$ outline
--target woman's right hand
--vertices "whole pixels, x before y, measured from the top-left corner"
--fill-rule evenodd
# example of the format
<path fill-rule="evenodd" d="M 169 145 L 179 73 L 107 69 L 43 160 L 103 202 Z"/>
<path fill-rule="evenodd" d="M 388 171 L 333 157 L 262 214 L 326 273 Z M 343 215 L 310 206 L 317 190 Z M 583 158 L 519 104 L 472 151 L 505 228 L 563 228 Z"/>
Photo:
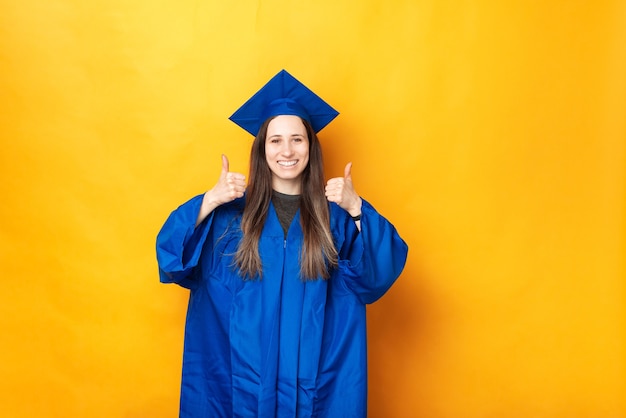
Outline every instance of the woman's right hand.
<path fill-rule="evenodd" d="M 239 198 L 243 196 L 246 188 L 246 178 L 242 173 L 229 172 L 229 162 L 226 156 L 222 154 L 222 169 L 218 181 L 213 188 L 207 191 L 204 195 L 199 214 L 196 222 L 196 226 L 200 224 L 214 209 L 223 204 Z"/>

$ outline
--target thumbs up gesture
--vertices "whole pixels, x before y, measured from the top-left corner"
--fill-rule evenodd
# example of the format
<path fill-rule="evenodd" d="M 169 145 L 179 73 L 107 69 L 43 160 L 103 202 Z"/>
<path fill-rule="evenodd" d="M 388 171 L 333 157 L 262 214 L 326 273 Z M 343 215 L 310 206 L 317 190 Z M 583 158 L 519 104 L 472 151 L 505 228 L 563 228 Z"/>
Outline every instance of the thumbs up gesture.
<path fill-rule="evenodd" d="M 222 169 L 218 180 L 214 187 L 205 193 L 199 215 L 196 224 L 197 225 L 203 221 L 215 208 L 243 196 L 246 188 L 246 180 L 244 174 L 229 171 L 229 162 L 226 156 L 222 154 Z"/>
<path fill-rule="evenodd" d="M 222 169 L 217 183 L 212 190 L 216 203 L 221 204 L 226 203 L 243 196 L 246 186 L 245 175 L 238 173 L 229 171 L 229 162 L 226 155 L 222 155 Z"/>
<path fill-rule="evenodd" d="M 337 203 L 342 208 L 348 212 L 352 216 L 356 216 L 361 214 L 362 199 L 361 199 L 354 189 L 351 172 L 352 163 L 351 162 L 346 165 L 344 172 L 344 176 L 342 177 L 331 178 L 327 183 L 325 190 L 325 194 L 328 201 Z"/>

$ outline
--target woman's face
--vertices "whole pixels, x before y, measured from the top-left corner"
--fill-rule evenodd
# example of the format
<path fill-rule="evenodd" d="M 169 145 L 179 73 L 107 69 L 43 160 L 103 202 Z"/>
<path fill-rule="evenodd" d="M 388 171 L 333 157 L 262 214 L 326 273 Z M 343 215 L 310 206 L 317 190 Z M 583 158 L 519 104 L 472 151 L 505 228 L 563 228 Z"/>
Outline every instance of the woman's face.
<path fill-rule="evenodd" d="M 287 194 L 301 194 L 300 178 L 309 161 L 309 141 L 305 127 L 300 117 L 289 115 L 280 115 L 271 120 L 267 129 L 265 147 L 266 161 L 272 173 L 272 185 L 274 190 Z"/>

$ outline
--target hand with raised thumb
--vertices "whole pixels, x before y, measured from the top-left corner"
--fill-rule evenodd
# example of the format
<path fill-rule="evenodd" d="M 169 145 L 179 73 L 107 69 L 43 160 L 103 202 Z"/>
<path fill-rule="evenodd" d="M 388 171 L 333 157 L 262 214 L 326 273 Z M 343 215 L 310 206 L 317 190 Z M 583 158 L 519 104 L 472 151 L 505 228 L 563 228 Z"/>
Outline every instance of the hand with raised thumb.
<path fill-rule="evenodd" d="M 229 162 L 227 156 L 222 154 L 222 168 L 217 182 L 212 189 L 208 190 L 204 195 L 202 204 L 196 225 L 200 223 L 217 207 L 243 196 L 246 188 L 246 179 L 243 174 L 229 171 Z"/>
<path fill-rule="evenodd" d="M 330 178 L 327 183 L 325 190 L 325 194 L 328 201 L 337 203 L 340 207 L 349 212 L 351 216 L 355 216 L 360 215 L 361 211 L 362 201 L 361 199 L 354 189 L 351 172 L 352 164 L 350 161 L 345 167 L 343 177 Z"/>

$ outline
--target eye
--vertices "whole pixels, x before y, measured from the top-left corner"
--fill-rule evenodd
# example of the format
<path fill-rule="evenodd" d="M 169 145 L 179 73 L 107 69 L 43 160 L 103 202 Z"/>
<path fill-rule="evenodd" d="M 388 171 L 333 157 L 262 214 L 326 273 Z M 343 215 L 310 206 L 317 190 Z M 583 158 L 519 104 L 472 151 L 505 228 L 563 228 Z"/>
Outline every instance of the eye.
<path fill-rule="evenodd" d="M 303 141 L 303 138 L 301 137 L 294 137 L 293 140 L 294 142 L 298 143 Z"/>

